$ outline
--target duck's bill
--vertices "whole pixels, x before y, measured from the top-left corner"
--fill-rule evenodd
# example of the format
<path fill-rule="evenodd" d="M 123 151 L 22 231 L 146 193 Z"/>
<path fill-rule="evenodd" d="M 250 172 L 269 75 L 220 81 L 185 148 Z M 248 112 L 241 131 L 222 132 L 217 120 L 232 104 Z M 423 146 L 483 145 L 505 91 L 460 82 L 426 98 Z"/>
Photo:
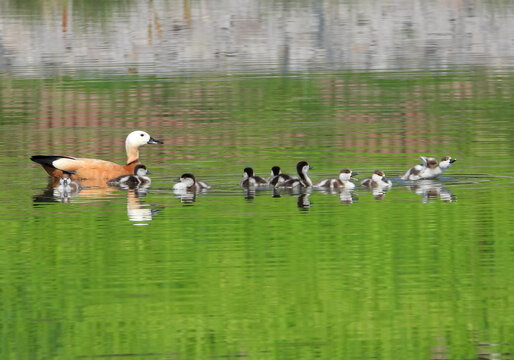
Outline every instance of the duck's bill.
<path fill-rule="evenodd" d="M 163 142 L 155 139 L 151 137 L 150 136 L 149 142 L 148 140 L 147 144 L 163 144 Z"/>

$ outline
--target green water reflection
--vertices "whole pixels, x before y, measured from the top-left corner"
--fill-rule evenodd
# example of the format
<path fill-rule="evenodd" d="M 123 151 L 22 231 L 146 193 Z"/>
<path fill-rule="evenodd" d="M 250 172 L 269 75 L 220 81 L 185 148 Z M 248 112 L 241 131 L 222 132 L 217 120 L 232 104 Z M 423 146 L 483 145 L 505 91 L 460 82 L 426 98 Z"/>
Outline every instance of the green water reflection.
<path fill-rule="evenodd" d="M 425 358 L 436 359 L 490 358 L 508 358 L 513 351 L 514 317 L 513 307 L 514 281 L 512 200 L 513 192 L 512 73 L 470 69 L 452 72 L 344 73 L 262 77 L 254 76 L 167 78 L 128 76 L 90 80 L 68 77 L 49 80 L 28 80 L 5 77 L 0 84 L 0 165 L 3 175 L 0 257 L 2 359 L 51 359 L 120 357 L 176 359 L 245 357 L 259 359 L 400 359 Z M 139 127 L 165 142 L 165 147 L 142 148 L 141 157 L 152 173 L 152 186 L 143 196 L 115 189 L 87 189 L 66 203 L 46 192 L 46 173 L 27 159 L 35 153 L 81 155 L 124 162 L 123 140 L 128 132 Z M 380 200 L 358 186 L 352 202 L 315 190 L 309 194 L 310 207 L 299 210 L 297 196 L 272 197 L 271 190 L 259 191 L 249 200 L 238 186 L 243 167 L 251 165 L 263 176 L 277 163 L 290 173 L 299 159 L 309 160 L 313 180 L 335 175 L 343 167 L 351 167 L 365 177 L 378 167 L 396 182 Z M 450 155 L 459 159 L 438 183 L 452 194 L 452 203 L 416 193 L 397 178 L 423 154 Z M 187 205 L 171 192 L 172 180 L 189 170 L 214 186 Z"/>

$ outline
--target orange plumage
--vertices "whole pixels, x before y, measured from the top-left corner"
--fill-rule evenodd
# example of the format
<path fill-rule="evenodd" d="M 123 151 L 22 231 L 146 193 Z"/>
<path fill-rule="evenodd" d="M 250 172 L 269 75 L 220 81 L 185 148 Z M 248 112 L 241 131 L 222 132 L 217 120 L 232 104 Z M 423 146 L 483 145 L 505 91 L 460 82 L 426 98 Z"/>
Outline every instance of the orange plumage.
<path fill-rule="evenodd" d="M 58 179 L 65 173 L 70 173 L 73 180 L 83 181 L 87 180 L 96 183 L 105 185 L 108 180 L 119 176 L 133 173 L 135 166 L 139 164 L 139 147 L 148 144 L 162 144 L 162 142 L 154 139 L 144 131 L 134 131 L 127 136 L 126 143 L 127 160 L 126 165 L 122 166 L 112 162 L 98 159 L 78 158 L 63 156 L 48 156 L 40 155 L 32 156 L 31 160 L 40 164 L 51 177 Z"/>

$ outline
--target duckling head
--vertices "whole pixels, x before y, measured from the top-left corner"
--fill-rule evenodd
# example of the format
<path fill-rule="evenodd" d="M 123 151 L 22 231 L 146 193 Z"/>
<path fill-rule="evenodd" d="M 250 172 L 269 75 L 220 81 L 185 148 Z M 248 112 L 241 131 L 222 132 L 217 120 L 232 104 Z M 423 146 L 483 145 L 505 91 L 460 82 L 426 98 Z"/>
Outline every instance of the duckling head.
<path fill-rule="evenodd" d="M 190 187 L 194 185 L 196 181 L 194 175 L 190 173 L 185 173 L 181 175 L 180 180 L 182 183 L 186 184 L 187 187 Z"/>
<path fill-rule="evenodd" d="M 311 167 L 306 161 L 301 161 L 297 163 L 297 171 L 299 175 L 304 174 L 305 174 L 309 171 L 308 170 L 312 169 L 312 165 Z"/>
<path fill-rule="evenodd" d="M 148 174 L 150 174 L 149 173 L 145 165 L 139 164 L 134 168 L 134 173 L 136 176 L 140 176 L 142 177 Z"/>
<path fill-rule="evenodd" d="M 247 167 L 244 169 L 243 178 L 244 179 L 248 179 L 250 177 L 254 176 L 254 171 L 251 167 Z"/>
<path fill-rule="evenodd" d="M 277 176 L 281 174 L 281 170 L 279 166 L 273 166 L 271 170 L 271 176 Z"/>
<path fill-rule="evenodd" d="M 350 180 L 354 174 L 351 170 L 346 168 L 347 169 L 343 169 L 340 171 L 339 178 L 341 182 L 346 182 Z"/>
<path fill-rule="evenodd" d="M 450 167 L 450 166 L 457 160 L 450 157 L 452 156 L 444 156 L 439 163 L 439 167 L 442 169 L 446 169 Z"/>

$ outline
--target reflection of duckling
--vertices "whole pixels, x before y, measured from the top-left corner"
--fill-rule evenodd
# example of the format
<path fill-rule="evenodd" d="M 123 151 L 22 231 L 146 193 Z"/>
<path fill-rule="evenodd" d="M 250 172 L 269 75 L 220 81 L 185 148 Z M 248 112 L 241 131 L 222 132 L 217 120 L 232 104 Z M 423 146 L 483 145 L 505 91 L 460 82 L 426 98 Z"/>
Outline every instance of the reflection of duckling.
<path fill-rule="evenodd" d="M 255 198 L 256 194 L 256 188 L 254 187 L 244 187 L 243 189 L 244 199 L 247 200 L 252 200 Z"/>
<path fill-rule="evenodd" d="M 343 190 L 339 192 L 340 201 L 343 203 L 348 204 L 352 204 L 354 200 L 358 200 L 357 196 L 356 198 L 350 190 L 344 189 Z"/>
<path fill-rule="evenodd" d="M 261 177 L 254 174 L 254 170 L 250 167 L 248 167 L 244 169 L 243 178 L 240 183 L 240 186 L 244 188 L 253 188 L 258 187 L 267 186 L 268 184 L 267 180 Z"/>
<path fill-rule="evenodd" d="M 297 165 L 297 172 L 300 178 L 296 178 L 285 181 L 276 185 L 279 188 L 293 189 L 294 188 L 302 188 L 311 187 L 313 184 L 311 180 L 307 174 L 308 170 L 313 168 L 305 161 L 300 161 Z"/>
<path fill-rule="evenodd" d="M 447 156 L 443 157 L 439 162 L 433 157 L 429 157 L 421 156 L 422 164 L 416 165 L 408 170 L 401 178 L 403 180 L 410 180 L 431 179 L 435 178 L 439 176 L 447 169 L 452 166 L 452 164 L 457 160 Z"/>
<path fill-rule="evenodd" d="M 314 185 L 314 187 L 326 189 L 334 189 L 334 188 L 351 190 L 355 188 L 355 184 L 349 181 L 352 177 L 352 175 L 357 175 L 357 173 L 352 173 L 351 169 L 342 169 L 339 174 L 338 178 L 331 178 L 322 180 Z"/>
<path fill-rule="evenodd" d="M 196 201 L 197 192 L 195 191 L 189 191 L 185 189 L 180 189 L 178 190 L 173 190 L 173 192 L 179 199 L 180 197 L 180 202 L 186 204 L 190 204 Z"/>
<path fill-rule="evenodd" d="M 128 175 L 123 175 L 107 181 L 108 186 L 117 186 L 125 188 L 133 189 L 137 187 L 142 185 L 147 186 L 151 184 L 151 179 L 147 176 L 148 172 L 146 166 L 139 164 L 134 169 L 134 174 Z"/>
<path fill-rule="evenodd" d="M 270 176 L 267 181 L 269 185 L 275 186 L 279 183 L 292 179 L 290 175 L 282 173 L 280 167 L 278 166 L 273 166 L 271 170 L 271 172 Z"/>
<path fill-rule="evenodd" d="M 204 182 L 197 180 L 194 175 L 189 173 L 184 173 L 178 180 L 179 182 L 173 186 L 173 190 L 183 190 L 197 192 L 210 189 L 211 186 Z"/>
<path fill-rule="evenodd" d="M 310 193 L 303 193 L 299 195 L 297 199 L 297 204 L 298 208 L 302 209 L 306 209 L 305 210 L 309 208 L 311 204 L 311 202 L 309 198 Z"/>
<path fill-rule="evenodd" d="M 407 187 L 416 194 L 423 196 L 422 202 L 425 203 L 431 200 L 439 199 L 444 202 L 452 202 L 456 201 L 455 196 L 440 182 L 436 180 L 420 180 L 414 184 Z"/>

